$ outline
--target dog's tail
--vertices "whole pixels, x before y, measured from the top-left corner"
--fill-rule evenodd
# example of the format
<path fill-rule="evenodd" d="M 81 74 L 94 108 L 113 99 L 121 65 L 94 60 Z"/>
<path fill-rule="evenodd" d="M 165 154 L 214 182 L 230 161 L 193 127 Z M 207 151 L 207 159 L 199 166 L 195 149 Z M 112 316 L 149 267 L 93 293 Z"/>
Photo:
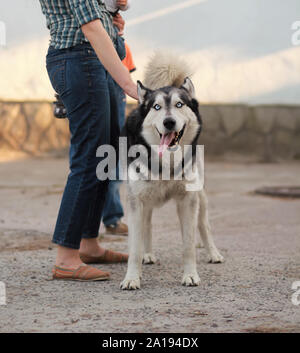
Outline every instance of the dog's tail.
<path fill-rule="evenodd" d="M 185 78 L 192 75 L 192 71 L 190 67 L 186 61 L 179 57 L 174 54 L 158 51 L 157 50 L 153 56 L 150 59 L 146 67 L 145 72 L 145 76 L 143 84 L 148 88 L 154 90 L 163 87 L 167 86 L 171 86 L 180 87 L 183 83 Z"/>

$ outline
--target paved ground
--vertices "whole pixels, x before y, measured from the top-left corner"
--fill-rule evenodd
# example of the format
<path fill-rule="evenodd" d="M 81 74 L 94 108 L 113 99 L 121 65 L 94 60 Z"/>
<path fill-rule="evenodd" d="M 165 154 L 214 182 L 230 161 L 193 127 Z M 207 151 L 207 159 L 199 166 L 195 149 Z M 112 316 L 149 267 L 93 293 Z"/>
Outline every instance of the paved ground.
<path fill-rule="evenodd" d="M 55 256 L 55 248 L 50 242 L 52 232 L 67 171 L 67 162 L 63 159 L 37 159 L 0 163 L 0 280 L 7 284 L 7 306 L 0 306 L 0 332 L 219 332 L 239 331 L 244 332 L 300 332 L 300 306 L 293 305 L 291 301 L 293 281 L 300 280 L 300 200 L 287 200 L 252 195 L 251 191 L 257 187 L 271 185 L 299 184 L 300 164 L 246 164 L 206 163 L 207 188 L 210 202 L 211 220 L 216 242 L 226 259 L 224 264 L 206 264 L 204 250 L 198 249 L 198 268 L 202 283 L 199 287 L 187 288 L 180 286 L 181 270 L 181 244 L 179 226 L 173 203 L 169 203 L 154 213 L 154 250 L 160 260 L 158 264 L 144 267 L 143 288 L 138 291 L 119 291 L 119 284 L 126 271 L 126 265 L 106 265 L 100 267 L 111 272 L 112 281 L 96 283 L 58 282 L 50 280 L 50 272 Z M 115 237 L 104 238 L 104 245 L 112 249 L 126 250 L 126 239 Z"/>

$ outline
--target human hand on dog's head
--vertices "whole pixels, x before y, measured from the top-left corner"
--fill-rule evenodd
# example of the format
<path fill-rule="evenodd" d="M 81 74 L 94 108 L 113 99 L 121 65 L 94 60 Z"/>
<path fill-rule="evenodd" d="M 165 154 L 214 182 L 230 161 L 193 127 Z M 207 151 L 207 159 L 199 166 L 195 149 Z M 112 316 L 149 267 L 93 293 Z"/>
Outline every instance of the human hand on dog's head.
<path fill-rule="evenodd" d="M 139 99 L 138 94 L 138 87 L 136 83 L 135 83 L 131 80 L 124 88 L 125 93 L 132 98 L 135 98 L 133 99 L 137 100 Z"/>

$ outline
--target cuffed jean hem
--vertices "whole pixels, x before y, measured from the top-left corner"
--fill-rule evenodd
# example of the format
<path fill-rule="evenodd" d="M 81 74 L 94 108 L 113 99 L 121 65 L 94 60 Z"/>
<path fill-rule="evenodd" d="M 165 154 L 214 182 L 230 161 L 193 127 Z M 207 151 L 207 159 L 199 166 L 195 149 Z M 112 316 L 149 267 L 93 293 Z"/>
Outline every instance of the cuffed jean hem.
<path fill-rule="evenodd" d="M 80 246 L 80 244 L 73 244 L 58 240 L 54 239 L 52 239 L 52 243 L 54 243 L 61 246 L 68 248 L 73 248 L 71 249 L 79 250 Z"/>
<path fill-rule="evenodd" d="M 95 235 L 94 233 L 93 235 L 87 234 L 86 233 L 82 235 L 82 239 L 87 239 L 98 238 L 99 234 Z"/>

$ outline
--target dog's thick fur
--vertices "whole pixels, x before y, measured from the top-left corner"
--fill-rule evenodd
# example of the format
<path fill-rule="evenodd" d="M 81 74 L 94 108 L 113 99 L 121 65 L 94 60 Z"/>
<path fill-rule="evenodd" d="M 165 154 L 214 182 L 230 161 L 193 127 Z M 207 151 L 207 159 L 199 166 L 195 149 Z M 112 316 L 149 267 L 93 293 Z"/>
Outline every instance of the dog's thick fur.
<path fill-rule="evenodd" d="M 145 74 L 144 84 L 148 89 L 154 90 L 158 89 L 162 87 L 173 86 L 179 88 L 183 83 L 186 77 L 190 77 L 192 75 L 192 71 L 185 61 L 173 53 L 166 53 L 157 51 L 152 57 L 149 61 L 147 67 L 146 65 Z"/>
<path fill-rule="evenodd" d="M 186 185 L 188 181 L 183 176 L 183 180 L 144 180 L 132 163 L 135 158 L 131 157 L 128 162 L 129 247 L 129 256 L 127 274 L 121 285 L 121 289 L 140 289 L 140 280 L 142 272 L 142 263 L 150 264 L 156 261 L 152 251 L 151 218 L 153 209 L 162 205 L 171 198 L 175 200 L 180 221 L 183 243 L 183 270 L 182 285 L 193 286 L 199 285 L 200 279 L 197 272 L 196 263 L 195 235 L 197 224 L 204 245 L 208 253 L 209 261 L 214 263 L 223 262 L 223 258 L 216 247 L 213 240 L 208 219 L 207 200 L 205 191 L 187 191 Z M 170 55 L 157 53 L 150 61 L 146 70 L 145 87 L 140 83 L 138 84 L 139 106 L 128 118 L 123 133 L 128 139 L 128 148 L 134 145 L 142 145 L 148 153 L 148 163 L 146 167 L 150 168 L 152 163 L 151 154 L 155 146 L 160 145 L 166 136 L 180 136 L 178 143 L 182 149 L 184 145 L 193 145 L 193 157 L 195 152 L 195 147 L 202 128 L 202 122 L 197 101 L 195 97 L 194 87 L 188 76 L 188 65 L 182 60 Z M 167 149 L 162 146 L 162 154 L 169 155 L 168 164 L 174 176 L 177 162 L 172 157 L 173 152 L 171 147 L 172 141 Z M 160 162 L 159 175 L 166 163 L 162 165 L 160 156 Z"/>

